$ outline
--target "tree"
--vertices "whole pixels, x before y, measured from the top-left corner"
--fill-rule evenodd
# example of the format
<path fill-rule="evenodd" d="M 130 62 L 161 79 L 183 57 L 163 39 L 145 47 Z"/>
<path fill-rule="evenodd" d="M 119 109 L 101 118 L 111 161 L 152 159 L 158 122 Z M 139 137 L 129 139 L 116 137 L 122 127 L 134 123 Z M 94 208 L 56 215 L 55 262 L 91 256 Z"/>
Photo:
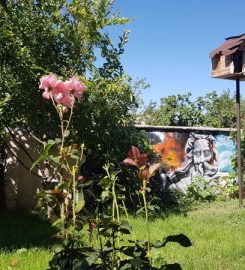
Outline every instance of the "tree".
<path fill-rule="evenodd" d="M 215 91 L 206 95 L 203 101 L 202 101 L 204 105 L 203 106 L 206 113 L 205 114 L 205 118 L 204 116 L 203 122 L 205 126 L 222 127 L 232 128 L 236 126 L 236 122 L 235 95 L 230 93 L 229 91 L 224 91 L 219 97 Z"/>
<path fill-rule="evenodd" d="M 191 126 L 200 126 L 219 127 L 221 128 L 226 127 L 231 128 L 236 126 L 235 96 L 228 91 L 224 91 L 220 96 L 214 91 L 209 93 L 203 97 L 198 97 L 194 100 L 191 99 L 191 93 L 186 94 L 182 95 L 172 95 L 161 99 L 161 103 L 159 107 L 155 106 L 148 106 L 144 112 L 143 117 L 147 124 L 156 125 Z M 242 118 L 244 115 L 244 109 L 242 109 Z M 245 103 L 242 101 L 242 105 Z"/>
<path fill-rule="evenodd" d="M 86 141 L 90 150 L 102 159 L 111 158 L 118 154 L 125 156 L 126 151 L 119 150 L 120 143 L 129 149 L 131 137 L 125 145 L 125 131 L 123 127 L 131 124 L 130 111 L 135 105 L 134 94 L 129 84 L 129 78 L 125 75 L 119 58 L 124 52 L 124 45 L 127 41 L 127 31 L 119 37 L 118 46 L 115 46 L 106 31 L 109 26 L 128 23 L 129 19 L 121 17 L 118 12 L 112 14 L 113 0 L 75 0 L 71 1 L 59 0 L 21 0 L 19 1 L 1 1 L 0 10 L 0 110 L 0 123 L 12 128 L 16 127 L 27 130 L 39 139 L 56 137 L 58 135 L 55 127 L 58 120 L 53 108 L 49 103 L 40 98 L 41 92 L 37 94 L 39 78 L 45 74 L 53 72 L 65 79 L 76 74 L 88 87 L 83 101 L 76 108 L 74 118 L 72 123 L 73 131 L 70 135 L 70 140 Z M 99 57 L 103 59 L 102 67 L 96 67 L 96 59 Z"/>

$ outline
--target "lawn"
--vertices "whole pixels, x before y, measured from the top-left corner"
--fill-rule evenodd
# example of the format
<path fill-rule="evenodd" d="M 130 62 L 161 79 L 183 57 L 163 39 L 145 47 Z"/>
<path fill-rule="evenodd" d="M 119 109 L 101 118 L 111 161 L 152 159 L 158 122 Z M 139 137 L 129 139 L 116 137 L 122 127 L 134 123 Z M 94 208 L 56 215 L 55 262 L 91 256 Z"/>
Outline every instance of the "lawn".
<path fill-rule="evenodd" d="M 169 243 L 164 249 L 155 251 L 154 256 L 156 266 L 161 260 L 169 262 L 177 262 L 181 264 L 183 270 L 188 269 L 207 270 L 226 270 L 245 269 L 245 209 L 239 209 L 237 201 L 232 200 L 225 202 L 218 202 L 201 205 L 186 215 L 171 215 L 165 219 L 161 218 L 155 218 L 151 220 L 152 241 L 159 239 L 171 234 L 185 233 L 192 240 L 193 246 L 189 248 L 184 248 L 174 243 Z M 51 237 L 55 232 L 48 224 L 33 217 L 26 215 L 7 214 L 5 213 L 0 215 L 1 220 L 0 229 L 0 246 L 1 250 L 0 259 L 0 270 L 42 270 L 47 268 L 49 259 L 53 256 L 50 247 L 56 240 Z M 146 231 L 143 218 L 135 218 L 131 217 L 130 220 L 137 238 L 142 239 L 146 239 Z"/>
<path fill-rule="evenodd" d="M 158 258 L 165 259 L 168 263 L 172 262 L 176 262 L 180 263 L 183 269 L 212 270 L 226 270 L 245 269 L 245 210 L 237 207 L 238 201 L 230 201 L 228 202 L 219 202 L 203 205 L 197 209 L 188 213 L 187 216 L 181 215 L 174 215 L 164 220 L 157 219 L 152 222 L 151 228 L 153 241 L 157 239 L 162 235 L 166 236 L 172 234 L 184 233 L 191 239 L 193 246 L 189 248 L 185 248 L 173 243 L 169 244 L 162 250 L 156 254 Z M 136 231 L 137 237 L 146 237 L 143 223 L 138 219 L 132 219 L 132 224 Z"/>

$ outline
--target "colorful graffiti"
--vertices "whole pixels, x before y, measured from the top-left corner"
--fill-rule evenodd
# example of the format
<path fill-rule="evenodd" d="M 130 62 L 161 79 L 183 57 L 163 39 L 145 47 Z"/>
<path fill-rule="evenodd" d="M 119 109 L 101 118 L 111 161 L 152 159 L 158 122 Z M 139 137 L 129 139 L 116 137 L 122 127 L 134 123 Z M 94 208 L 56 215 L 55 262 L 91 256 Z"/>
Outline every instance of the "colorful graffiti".
<path fill-rule="evenodd" d="M 233 171 L 231 164 L 231 158 L 236 150 L 236 146 L 227 133 L 220 133 L 212 134 L 197 132 L 165 132 L 156 131 L 152 132 L 147 132 L 148 139 L 153 146 L 153 149 L 155 153 L 162 162 L 162 166 L 160 172 L 163 188 L 167 187 L 171 189 L 176 189 L 186 194 L 189 185 L 199 177 L 203 177 L 208 184 L 215 185 L 215 180 Z"/>

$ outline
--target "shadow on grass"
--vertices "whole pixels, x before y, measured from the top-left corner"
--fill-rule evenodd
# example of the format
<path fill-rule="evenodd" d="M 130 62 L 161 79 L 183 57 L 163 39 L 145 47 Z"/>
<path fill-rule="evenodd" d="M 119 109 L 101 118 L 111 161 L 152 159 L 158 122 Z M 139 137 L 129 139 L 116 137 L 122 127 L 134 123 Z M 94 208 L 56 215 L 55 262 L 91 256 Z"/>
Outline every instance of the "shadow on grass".
<path fill-rule="evenodd" d="M 0 249 L 9 250 L 24 248 L 37 247 L 42 247 L 47 248 L 58 242 L 58 241 L 54 236 L 57 232 L 48 221 L 42 220 L 36 215 L 26 214 L 15 212 L 8 212 L 4 211 L 0 213 Z"/>

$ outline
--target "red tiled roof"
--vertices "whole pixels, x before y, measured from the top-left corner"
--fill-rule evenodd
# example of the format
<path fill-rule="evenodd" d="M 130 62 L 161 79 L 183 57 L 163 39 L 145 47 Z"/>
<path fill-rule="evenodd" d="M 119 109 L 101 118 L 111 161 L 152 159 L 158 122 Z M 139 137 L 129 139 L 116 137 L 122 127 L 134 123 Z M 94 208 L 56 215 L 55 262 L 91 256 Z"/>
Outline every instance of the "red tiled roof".
<path fill-rule="evenodd" d="M 218 54 L 224 55 L 226 56 L 232 54 L 237 51 L 239 50 L 241 44 L 245 43 L 245 34 L 242 34 L 242 35 L 230 37 L 226 38 L 226 41 L 220 46 L 214 50 L 210 53 L 210 58 L 212 58 L 216 56 Z"/>

